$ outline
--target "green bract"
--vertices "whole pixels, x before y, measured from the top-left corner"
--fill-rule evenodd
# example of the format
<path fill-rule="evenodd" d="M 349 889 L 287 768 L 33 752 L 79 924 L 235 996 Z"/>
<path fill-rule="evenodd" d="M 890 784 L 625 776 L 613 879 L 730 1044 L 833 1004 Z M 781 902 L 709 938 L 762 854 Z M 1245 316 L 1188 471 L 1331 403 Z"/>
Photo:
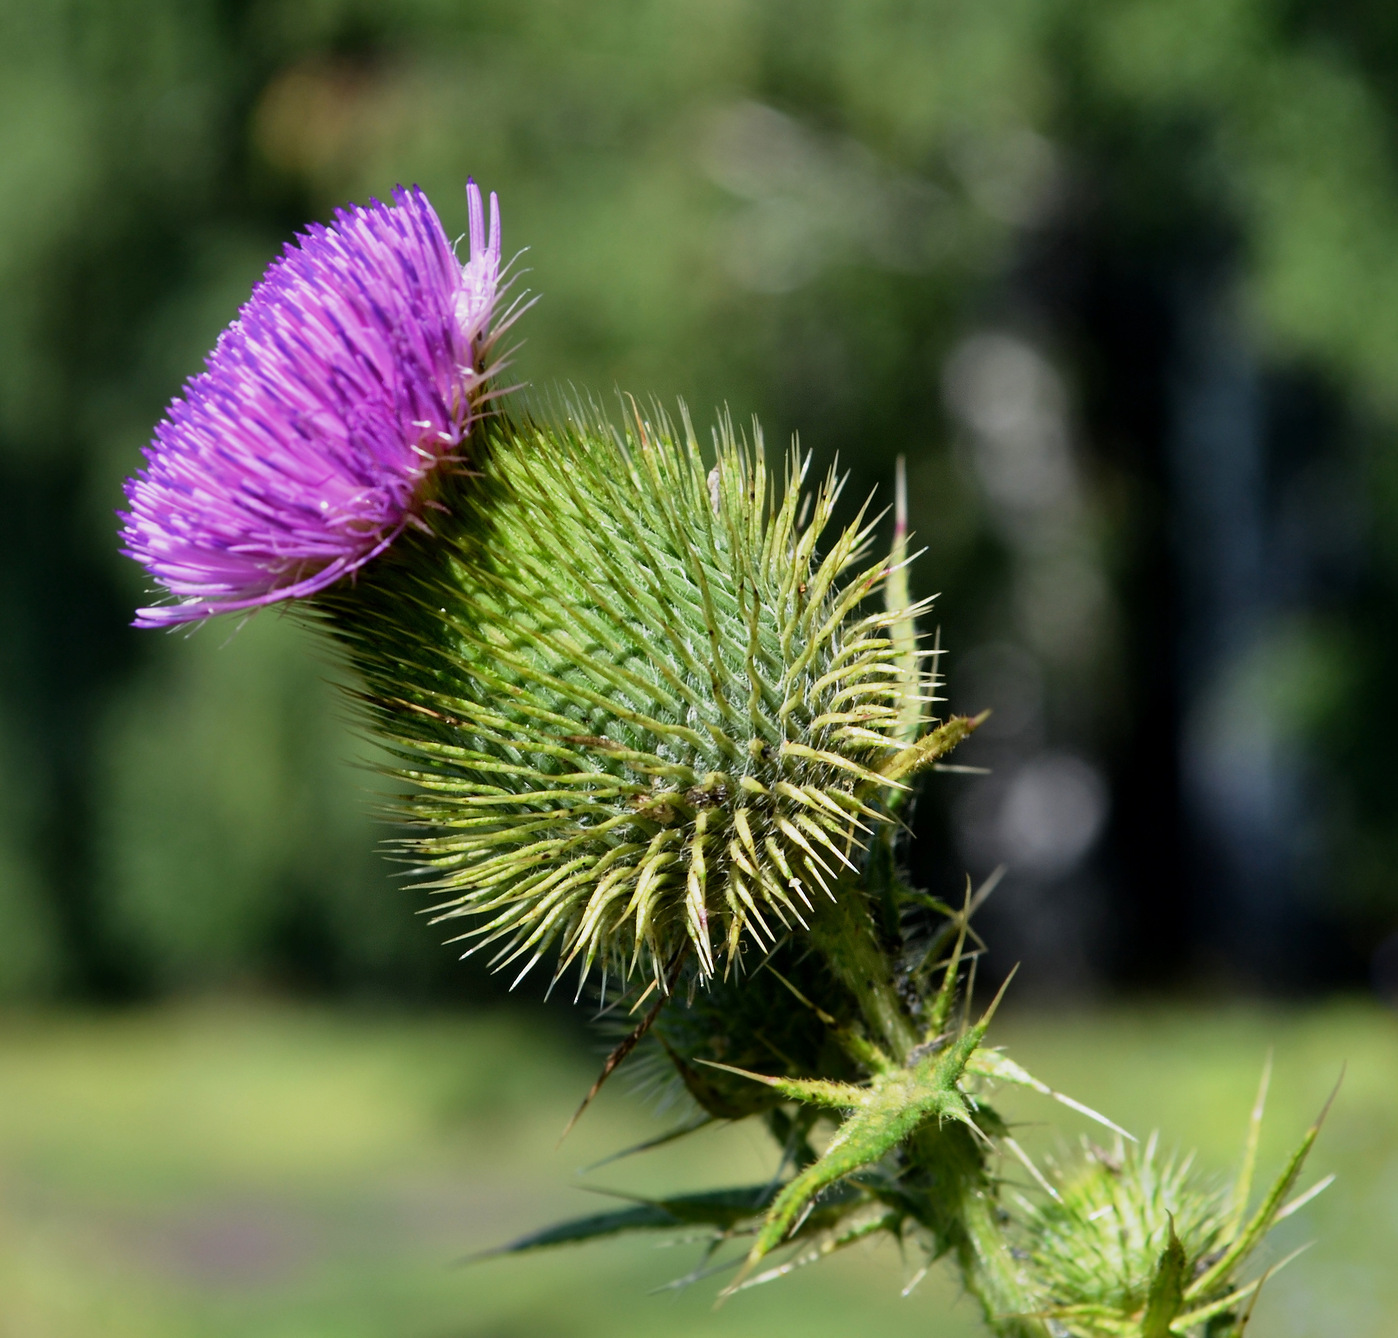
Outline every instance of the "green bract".
<path fill-rule="evenodd" d="M 808 921 L 821 899 L 864 895 L 843 882 L 905 776 L 953 742 L 912 741 L 924 694 L 915 651 L 893 640 L 918 609 L 863 608 L 891 573 L 888 560 L 861 567 L 870 531 L 863 514 L 819 551 L 839 489 L 831 478 L 802 501 L 803 460 L 793 452 L 779 492 L 761 460 L 724 422 L 715 436 L 716 464 L 706 463 L 686 418 L 678 431 L 662 414 L 617 431 L 594 413 L 572 410 L 549 422 L 498 420 L 484 440 L 477 475 L 453 480 L 428 534 L 408 536 L 347 587 L 319 601 L 364 681 L 364 697 L 414 789 L 406 814 L 423 831 L 408 842 L 446 903 L 438 918 L 470 917 L 476 923 L 460 937 L 497 945 L 495 961 L 532 967 L 556 942 L 561 963 L 662 976 L 687 948 L 706 977 L 747 940 L 766 947 Z"/>

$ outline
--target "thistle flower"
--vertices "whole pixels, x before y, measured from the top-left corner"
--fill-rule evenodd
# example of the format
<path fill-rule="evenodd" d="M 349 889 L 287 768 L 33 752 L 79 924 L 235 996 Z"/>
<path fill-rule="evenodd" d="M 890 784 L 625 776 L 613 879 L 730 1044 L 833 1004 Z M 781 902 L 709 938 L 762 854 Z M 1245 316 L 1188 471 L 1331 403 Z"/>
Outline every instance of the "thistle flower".
<path fill-rule="evenodd" d="M 711 471 L 691 433 L 638 418 L 625 438 L 595 416 L 577 411 L 554 425 L 492 423 L 478 478 L 463 479 L 435 539 L 412 535 L 350 589 L 320 599 L 362 679 L 378 733 L 396 747 L 417 793 L 407 816 L 432 831 L 413 842 L 451 916 L 475 920 L 468 937 L 502 944 L 496 961 L 532 965 L 557 941 L 563 961 L 661 975 L 686 944 L 702 977 L 748 939 L 763 950 L 810 920 L 856 874 L 867 834 L 890 819 L 882 803 L 914 755 L 931 760 L 937 748 L 904 745 L 899 713 L 922 689 L 894 651 L 889 629 L 917 611 L 860 608 L 885 583 L 887 560 L 860 567 L 870 530 L 859 520 L 817 554 L 838 491 L 827 482 L 802 513 L 801 461 L 793 459 L 784 496 L 776 496 L 765 466 L 724 427 Z"/>
<path fill-rule="evenodd" d="M 431 205 L 419 189 L 395 189 L 393 207 L 379 203 L 337 211 L 330 226 L 314 225 L 285 248 L 157 429 L 143 468 L 126 486 L 129 510 L 122 514 L 124 549 L 179 601 L 138 611 L 136 626 L 161 627 L 311 594 L 335 583 L 382 552 L 429 504 L 429 480 L 444 462 L 458 460 L 486 401 L 500 273 L 500 240 L 494 195 L 488 240 L 480 191 L 469 184 L 469 260 L 460 264 Z"/>

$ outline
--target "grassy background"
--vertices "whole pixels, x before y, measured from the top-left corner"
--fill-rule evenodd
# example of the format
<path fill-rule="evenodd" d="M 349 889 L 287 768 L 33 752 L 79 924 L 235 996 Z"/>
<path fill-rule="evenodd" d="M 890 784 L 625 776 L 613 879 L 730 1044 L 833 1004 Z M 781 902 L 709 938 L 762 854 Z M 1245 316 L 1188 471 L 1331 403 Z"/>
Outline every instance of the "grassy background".
<path fill-rule="evenodd" d="M 973 1310 L 937 1270 L 908 1300 L 898 1294 L 908 1268 L 891 1247 L 863 1249 L 713 1310 L 714 1281 L 677 1294 L 650 1291 L 689 1270 L 698 1250 L 631 1238 L 537 1257 L 454 1266 L 463 1255 L 559 1217 L 593 1211 L 604 1202 L 580 1191 L 576 1168 L 665 1127 L 618 1081 L 559 1149 L 558 1132 L 595 1070 L 586 1046 L 513 1013 L 397 1018 L 236 1001 L 110 1014 L 12 1014 L 0 1021 L 0 1334 L 7 1338 L 390 1338 L 626 1338 L 630 1335 L 943 1335 L 976 1333 Z M 1309 1335 L 1390 1338 L 1398 1317 L 1398 1017 L 1363 1004 L 1288 1011 L 1149 1009 L 1046 1019 L 1010 1016 L 999 1036 L 1034 1072 L 1143 1133 L 1156 1126 L 1221 1171 L 1235 1158 L 1262 1055 L 1274 1045 L 1277 1065 L 1263 1171 L 1274 1166 L 1323 1101 L 1343 1059 L 1348 1075 L 1306 1180 L 1337 1170 L 1339 1183 L 1279 1231 L 1278 1251 L 1315 1236 L 1317 1247 L 1269 1285 L 1256 1316 L 1257 1338 Z M 760 1178 L 772 1164 L 759 1129 L 741 1126 L 707 1131 L 681 1144 L 594 1172 L 585 1182 L 627 1189 L 687 1189 Z M 1003 1102 L 1016 1117 L 1077 1134 L 1072 1115 L 1040 1102 Z M 1042 1147 L 1061 1135 L 1033 1122 L 1023 1138 Z"/>

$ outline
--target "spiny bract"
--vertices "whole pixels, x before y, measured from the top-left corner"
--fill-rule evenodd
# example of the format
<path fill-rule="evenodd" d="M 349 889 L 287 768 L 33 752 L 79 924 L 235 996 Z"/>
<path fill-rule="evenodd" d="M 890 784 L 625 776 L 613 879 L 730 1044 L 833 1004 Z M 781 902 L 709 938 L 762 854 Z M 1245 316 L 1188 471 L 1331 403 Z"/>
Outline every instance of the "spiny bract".
<path fill-rule="evenodd" d="M 878 800 L 898 785 L 880 770 L 906 742 L 898 721 L 923 684 L 914 656 L 894 653 L 889 630 L 917 609 L 860 611 L 889 575 L 887 561 L 847 575 L 868 549 L 864 513 L 817 555 L 839 488 L 831 478 L 802 504 L 803 461 L 793 453 L 779 498 L 761 458 L 724 424 L 716 434 L 717 464 L 707 467 L 686 416 L 680 431 L 659 414 L 618 431 L 592 411 L 568 410 L 551 422 L 496 420 L 477 477 L 458 480 L 430 539 L 415 535 L 321 604 L 365 682 L 365 699 L 414 788 L 406 816 L 431 831 L 407 842 L 448 902 L 438 918 L 473 917 L 479 922 L 462 937 L 497 945 L 496 964 L 522 963 L 521 976 L 556 942 L 561 964 L 663 977 L 689 945 L 703 977 L 738 952 L 746 934 L 766 948 L 811 916 L 820 897 L 862 894 L 839 886 L 861 856 L 860 835 L 886 819 Z"/>

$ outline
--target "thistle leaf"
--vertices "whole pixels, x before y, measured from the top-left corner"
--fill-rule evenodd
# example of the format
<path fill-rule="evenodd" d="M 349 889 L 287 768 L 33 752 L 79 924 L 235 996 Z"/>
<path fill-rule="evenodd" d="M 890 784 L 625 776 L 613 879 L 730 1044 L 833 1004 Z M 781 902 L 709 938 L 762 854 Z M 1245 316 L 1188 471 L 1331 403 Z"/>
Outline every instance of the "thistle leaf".
<path fill-rule="evenodd" d="M 1178 1316 L 1172 1327 L 1172 1332 L 1183 1334 L 1193 1327 L 1207 1322 L 1225 1314 L 1243 1301 L 1252 1298 L 1247 1311 L 1239 1318 L 1234 1332 L 1241 1334 L 1250 1320 L 1255 1300 L 1266 1281 L 1310 1248 L 1309 1243 L 1297 1248 L 1270 1267 L 1259 1277 L 1219 1299 Z"/>
<path fill-rule="evenodd" d="M 611 1154 L 583 1168 L 581 1173 L 588 1173 L 632 1156 L 667 1145 L 718 1122 L 714 1116 L 704 1113 L 671 1130 Z"/>
<path fill-rule="evenodd" d="M 967 1072 L 996 1081 L 1025 1087 L 1044 1095 L 1082 1114 L 1131 1142 L 1135 1143 L 1137 1138 L 1100 1113 L 1070 1097 L 1056 1091 L 1034 1077 L 1001 1051 L 983 1048 L 976 1050 L 967 1062 Z"/>
<path fill-rule="evenodd" d="M 728 1291 L 735 1292 L 745 1290 L 777 1280 L 801 1268 L 817 1262 L 844 1248 L 882 1232 L 896 1234 L 903 1220 L 902 1214 L 876 1207 L 871 1215 L 840 1228 L 822 1231 L 813 1244 L 802 1250 L 780 1265 L 735 1283 Z"/>
<path fill-rule="evenodd" d="M 725 1232 L 761 1214 L 776 1193 L 772 1185 L 760 1185 L 657 1199 L 620 1194 L 612 1196 L 632 1200 L 635 1206 L 568 1220 L 526 1235 L 504 1245 L 470 1256 L 470 1261 L 589 1241 L 633 1231 L 671 1230 L 682 1227 L 707 1226 Z"/>
<path fill-rule="evenodd" d="M 868 1086 L 860 1088 L 820 1081 L 801 1082 L 746 1075 L 775 1088 L 790 1098 L 823 1108 L 850 1111 L 823 1155 L 782 1187 L 764 1219 L 740 1276 L 727 1292 L 739 1289 L 750 1269 L 791 1235 L 817 1198 L 839 1182 L 877 1163 L 928 1124 L 952 1121 L 980 1134 L 959 1084 L 969 1058 L 980 1043 L 1013 977 L 1013 970 L 977 1024 L 943 1052 L 921 1055 L 910 1066 L 875 1074 Z"/>
<path fill-rule="evenodd" d="M 869 1102 L 868 1090 L 847 1084 L 815 1079 L 795 1079 L 767 1076 L 714 1061 L 700 1060 L 706 1066 L 743 1077 L 770 1087 L 786 1099 L 833 1110 L 847 1111 L 860 1109 Z"/>
<path fill-rule="evenodd" d="M 953 717 L 936 729 L 925 735 L 915 744 L 900 751 L 879 768 L 879 775 L 886 782 L 900 782 L 919 771 L 929 767 L 966 739 L 990 715 L 987 710 L 974 717 Z"/>
<path fill-rule="evenodd" d="M 572 1219 L 528 1234 L 506 1244 L 470 1256 L 466 1262 L 600 1239 L 632 1231 L 673 1229 L 683 1224 L 680 1219 L 658 1204 L 643 1204 L 629 1208 Z"/>

